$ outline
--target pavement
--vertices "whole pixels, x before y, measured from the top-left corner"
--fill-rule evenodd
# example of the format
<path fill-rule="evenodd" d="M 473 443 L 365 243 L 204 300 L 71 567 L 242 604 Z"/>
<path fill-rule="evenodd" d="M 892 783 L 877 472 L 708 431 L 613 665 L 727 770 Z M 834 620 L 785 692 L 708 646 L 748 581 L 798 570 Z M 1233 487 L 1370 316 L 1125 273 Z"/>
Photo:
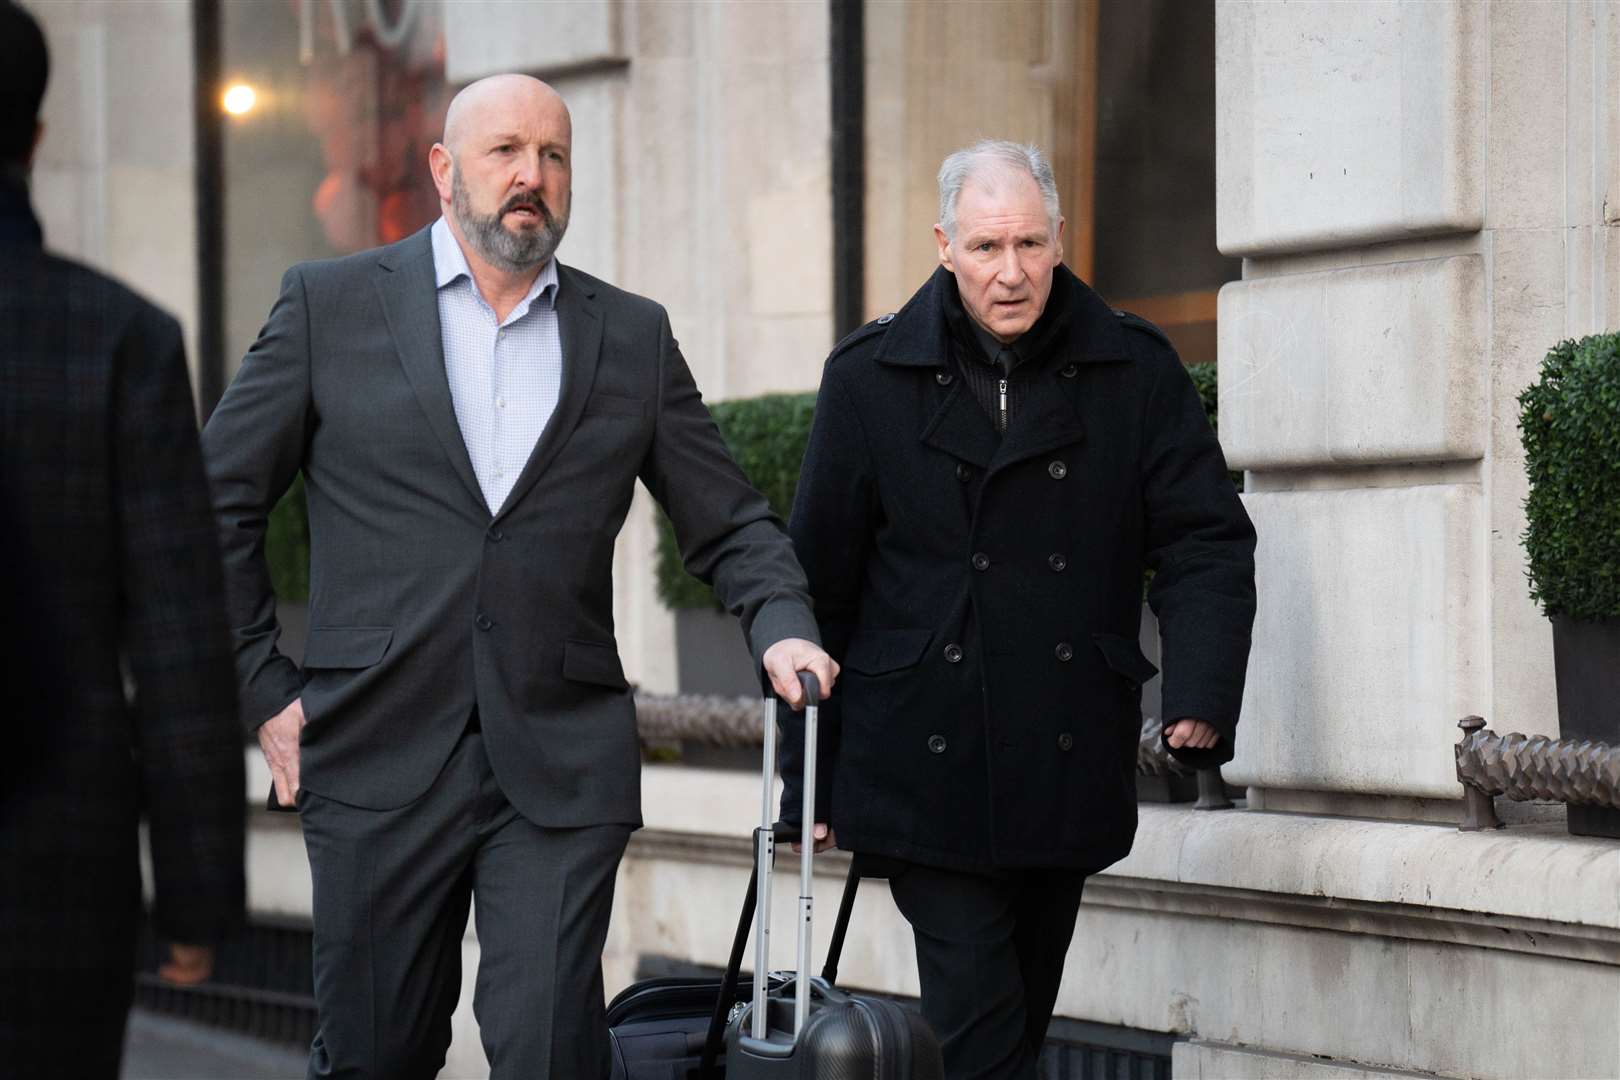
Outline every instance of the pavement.
<path fill-rule="evenodd" d="M 138 1009 L 131 1011 L 126 1036 L 122 1080 L 300 1080 L 305 1074 L 307 1051 Z"/>

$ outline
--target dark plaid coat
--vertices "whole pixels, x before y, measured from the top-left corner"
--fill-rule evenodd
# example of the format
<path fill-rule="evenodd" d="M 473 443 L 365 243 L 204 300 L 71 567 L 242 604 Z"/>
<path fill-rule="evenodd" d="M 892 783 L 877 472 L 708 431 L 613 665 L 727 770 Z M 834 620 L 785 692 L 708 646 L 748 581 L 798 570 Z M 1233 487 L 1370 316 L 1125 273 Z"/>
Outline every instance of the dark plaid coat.
<path fill-rule="evenodd" d="M 1165 669 L 1164 716 L 1206 719 L 1223 735 L 1216 750 L 1179 754 L 1197 766 L 1230 759 L 1254 616 L 1253 532 L 1191 381 L 1164 335 L 1141 319 L 1114 312 L 1075 276 L 1060 267 L 1050 303 L 1069 305 L 1067 333 L 1039 359 L 1010 430 L 1001 438 L 950 362 L 942 292 L 956 284 L 942 269 L 898 312 L 861 329 L 835 349 L 826 366 L 789 530 L 812 591 L 824 644 L 843 667 L 838 688 L 823 710 L 817 817 L 830 818 L 841 847 L 934 865 L 974 868 L 1042 866 L 1100 869 L 1129 852 L 1136 823 L 1134 764 L 1140 726 L 1140 685 L 1156 673 L 1137 645 L 1144 568 L 1157 571 L 1148 597 L 1160 620 Z M 788 723 L 784 814 L 796 821 L 801 730 Z"/>
<path fill-rule="evenodd" d="M 80 1024 L 107 993 L 128 993 L 139 888 L 136 821 L 143 812 L 149 824 L 155 875 L 155 926 L 161 936 L 187 942 L 214 942 L 243 912 L 244 775 L 222 584 L 180 331 L 175 321 L 104 276 L 44 253 L 24 193 L 0 188 L 0 612 L 4 620 L 5 762 L 0 771 L 0 983 L 0 1047 L 14 1048 L 34 1005 L 65 989 L 76 995 L 75 1008 L 58 1018 L 72 1035 L 57 1044 L 57 1065 L 86 1060 L 74 1041 L 93 1029 Z M 138 699 L 127 707 L 121 654 Z M 22 1066 L 6 1057 L 0 1071 Z"/>

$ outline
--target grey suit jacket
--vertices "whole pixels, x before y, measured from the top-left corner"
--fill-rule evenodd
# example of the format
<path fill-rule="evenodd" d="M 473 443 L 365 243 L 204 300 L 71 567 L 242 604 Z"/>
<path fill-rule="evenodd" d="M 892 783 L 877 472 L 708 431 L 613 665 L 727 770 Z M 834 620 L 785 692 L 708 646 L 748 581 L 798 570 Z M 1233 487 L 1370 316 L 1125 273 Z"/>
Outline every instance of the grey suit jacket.
<path fill-rule="evenodd" d="M 633 705 L 614 640 L 611 569 L 615 541 L 639 477 L 670 515 L 687 565 L 747 628 L 756 657 L 782 637 L 818 639 L 803 576 L 779 521 L 736 467 L 704 405 L 659 305 L 562 266 L 557 304 L 564 363 L 561 400 L 505 506 L 492 517 L 484 502 L 456 422 L 444 367 L 429 233 L 426 229 L 392 246 L 288 270 L 266 325 L 204 431 L 203 441 L 224 556 L 245 722 L 251 731 L 301 695 L 308 723 L 302 737 L 301 783 L 318 794 L 370 809 L 398 808 L 426 792 L 477 706 L 495 775 L 517 810 L 542 825 L 640 824 L 639 755 Z M 305 475 L 311 536 L 310 627 L 302 672 L 275 647 L 279 633 L 263 546 L 267 515 L 300 469 Z"/>

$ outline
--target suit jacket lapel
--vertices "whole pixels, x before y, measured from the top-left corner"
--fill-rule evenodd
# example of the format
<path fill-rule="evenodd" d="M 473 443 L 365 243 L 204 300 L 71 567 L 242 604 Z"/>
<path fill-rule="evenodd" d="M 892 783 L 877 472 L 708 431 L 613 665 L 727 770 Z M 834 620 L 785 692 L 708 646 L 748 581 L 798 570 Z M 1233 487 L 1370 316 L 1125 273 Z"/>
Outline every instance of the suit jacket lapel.
<path fill-rule="evenodd" d="M 578 423 L 593 384 L 600 357 L 602 334 L 602 319 L 593 288 L 577 274 L 559 263 L 559 283 L 556 297 L 558 328 L 563 356 L 562 375 L 558 404 L 507 499 L 495 516 L 497 520 L 511 510 L 534 485 Z"/>
<path fill-rule="evenodd" d="M 445 367 L 437 301 L 435 273 L 429 229 L 423 229 L 408 239 L 385 249 L 380 264 L 385 272 L 377 277 L 377 285 L 387 323 L 405 372 L 431 427 L 459 478 L 480 507 L 488 509 L 457 421 Z"/>

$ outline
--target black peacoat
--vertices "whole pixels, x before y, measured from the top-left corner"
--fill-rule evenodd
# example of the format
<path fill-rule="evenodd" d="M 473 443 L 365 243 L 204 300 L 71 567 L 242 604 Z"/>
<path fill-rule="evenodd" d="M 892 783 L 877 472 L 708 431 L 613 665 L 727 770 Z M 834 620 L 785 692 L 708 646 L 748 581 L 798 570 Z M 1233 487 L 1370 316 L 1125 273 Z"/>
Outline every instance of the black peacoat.
<path fill-rule="evenodd" d="M 843 668 L 837 691 L 822 709 L 816 817 L 830 822 L 843 849 L 965 869 L 1042 866 L 1100 869 L 1129 853 L 1136 824 L 1134 769 L 1140 726 L 1140 686 L 1157 672 L 1137 646 L 1144 569 L 1155 571 L 1148 597 L 1162 627 L 1164 717 L 1206 719 L 1222 736 L 1214 750 L 1177 752 L 1192 765 L 1230 760 L 1254 617 L 1253 532 L 1189 376 L 1164 334 L 1142 319 L 1114 311 L 1066 268 L 1057 268 L 1050 303 L 1072 305 L 1067 332 L 1040 360 L 1008 433 L 1000 437 L 952 365 L 943 301 L 955 278 L 941 268 L 897 314 L 869 323 L 837 346 L 827 361 L 789 530 L 809 579 L 824 643 Z M 803 727 L 789 718 L 784 741 L 784 818 L 798 820 Z"/>

